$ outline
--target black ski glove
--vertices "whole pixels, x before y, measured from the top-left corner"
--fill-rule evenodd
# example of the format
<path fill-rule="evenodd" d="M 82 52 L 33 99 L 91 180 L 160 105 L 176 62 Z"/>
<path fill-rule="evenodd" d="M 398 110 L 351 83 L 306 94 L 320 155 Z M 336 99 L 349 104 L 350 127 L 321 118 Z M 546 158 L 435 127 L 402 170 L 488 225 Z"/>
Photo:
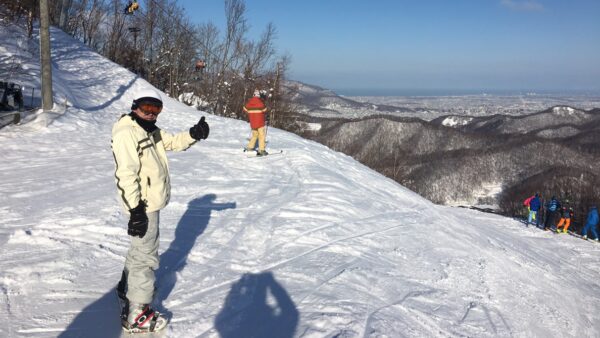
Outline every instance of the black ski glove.
<path fill-rule="evenodd" d="M 130 219 L 128 223 L 128 234 L 131 236 L 137 236 L 143 238 L 147 231 L 148 225 L 148 218 L 145 210 L 146 206 L 144 202 L 140 201 L 137 207 L 130 209 Z"/>
<path fill-rule="evenodd" d="M 209 126 L 206 122 L 204 116 L 202 116 L 198 123 L 192 127 L 190 128 L 189 132 L 191 137 L 197 140 L 205 139 L 208 137 L 209 133 Z"/>

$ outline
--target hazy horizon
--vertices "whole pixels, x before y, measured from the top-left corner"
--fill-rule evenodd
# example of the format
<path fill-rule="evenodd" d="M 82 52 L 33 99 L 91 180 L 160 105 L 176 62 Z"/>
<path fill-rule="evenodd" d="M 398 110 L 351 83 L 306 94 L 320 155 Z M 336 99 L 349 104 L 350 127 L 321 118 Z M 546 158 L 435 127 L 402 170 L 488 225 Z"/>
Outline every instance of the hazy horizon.
<path fill-rule="evenodd" d="M 458 96 L 481 95 L 510 96 L 534 96 L 538 95 L 563 96 L 600 96 L 600 90 L 568 89 L 562 90 L 540 89 L 463 89 L 441 88 L 432 89 L 430 88 L 416 88 L 412 89 L 404 88 L 331 88 L 323 87 L 334 92 L 339 95 L 346 96 Z"/>

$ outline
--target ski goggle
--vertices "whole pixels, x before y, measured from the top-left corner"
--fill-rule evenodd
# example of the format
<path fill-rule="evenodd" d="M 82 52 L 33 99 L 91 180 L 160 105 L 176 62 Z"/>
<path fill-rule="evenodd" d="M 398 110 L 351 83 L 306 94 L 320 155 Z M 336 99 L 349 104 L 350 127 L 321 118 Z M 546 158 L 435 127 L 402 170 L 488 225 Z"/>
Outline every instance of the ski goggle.
<path fill-rule="evenodd" d="M 138 106 L 143 113 L 147 115 L 152 114 L 152 115 L 156 115 L 160 113 L 162 110 L 162 106 L 160 106 L 153 104 L 146 103 L 142 103 L 138 105 Z"/>

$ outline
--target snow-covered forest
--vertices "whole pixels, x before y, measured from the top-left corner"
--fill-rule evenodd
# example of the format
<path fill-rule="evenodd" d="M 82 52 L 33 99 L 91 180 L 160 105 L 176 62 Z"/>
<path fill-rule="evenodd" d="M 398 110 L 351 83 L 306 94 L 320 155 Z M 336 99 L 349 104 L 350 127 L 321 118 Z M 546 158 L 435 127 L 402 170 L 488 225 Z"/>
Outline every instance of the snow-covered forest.
<path fill-rule="evenodd" d="M 269 128 L 268 149 L 283 149 L 283 155 L 263 158 L 247 158 L 240 152 L 249 134 L 247 123 L 199 111 L 163 95 L 165 106 L 157 124 L 171 132 L 185 130 L 205 115 L 211 127 L 210 137 L 185 152 L 169 154 L 173 190 L 170 204 L 161 212 L 160 268 L 157 273 L 155 306 L 167 314 L 171 322 L 162 335 L 168 337 L 524 337 L 596 337 L 600 335 L 600 245 L 571 236 L 544 232 L 506 217 L 434 204 L 347 156 L 314 142 L 275 128 Z M 122 335 L 115 289 L 129 244 L 127 216 L 118 203 L 110 143 L 111 127 L 121 114 L 127 113 L 137 92 L 152 85 L 59 30 L 51 28 L 55 106 L 50 112 L 34 111 L 22 118 L 21 124 L 0 128 L 0 148 L 3 154 L 0 178 L 0 337 L 117 337 Z M 36 28 L 30 41 L 24 28 L 2 24 L 0 28 L 0 65 L 18 63 L 23 72 L 15 73 L 9 80 L 39 88 L 39 67 Z"/>
<path fill-rule="evenodd" d="M 600 95 L 594 92 L 548 93 L 525 92 L 521 93 L 487 94 L 483 90 L 480 94 L 458 95 L 421 96 L 345 96 L 328 89 L 296 81 L 287 81 L 286 88 L 290 93 L 290 99 L 295 105 L 295 111 L 305 115 L 324 118 L 339 118 L 356 119 L 379 115 L 384 115 L 394 117 L 413 117 L 428 121 L 447 116 L 460 116 L 465 118 L 480 117 L 495 115 L 505 115 L 515 117 L 537 113 L 556 106 L 572 107 L 578 110 L 589 110 L 600 107 Z"/>
<path fill-rule="evenodd" d="M 223 116 L 239 118 L 243 115 L 236 109 L 254 89 L 261 88 L 268 91 L 271 108 L 277 118 L 272 118 L 272 125 L 284 124 L 287 107 L 286 98 L 279 90 L 286 77 L 290 56 L 279 54 L 274 43 L 277 39 L 276 28 L 271 24 L 267 24 L 258 38 L 251 38 L 249 32 L 251 23 L 248 18 L 245 0 L 229 0 L 223 2 L 223 14 L 228 24 L 221 30 L 210 19 L 200 24 L 191 23 L 189 16 L 176 0 L 151 0 L 140 2 L 113 0 L 60 0 L 49 2 L 49 22 L 110 60 L 137 74 L 172 97 L 178 97 L 186 103 L 199 105 L 201 109 Z M 1 0 L 3 23 L 24 26 L 30 39 L 39 16 L 39 0 Z M 13 66 L 9 72 L 27 75 L 27 71 L 15 64 L 19 60 L 12 60 Z"/>
<path fill-rule="evenodd" d="M 538 191 L 547 199 L 554 195 L 563 201 L 567 199 L 576 210 L 575 228 L 581 228 L 587 215 L 587 210 L 600 199 L 597 187 L 600 181 L 594 166 L 599 161 L 598 154 L 600 123 L 600 109 L 594 108 L 600 104 L 594 96 L 548 96 L 528 98 L 521 109 L 517 109 L 516 98 L 487 97 L 439 98 L 412 98 L 412 103 L 407 106 L 377 105 L 338 96 L 334 92 L 299 83 L 299 89 L 293 99 L 300 106 L 295 132 L 351 156 L 366 165 L 408 187 L 434 202 L 449 205 L 476 206 L 490 208 L 510 216 L 523 215 L 522 201 Z M 437 103 L 458 101 L 462 104 L 455 107 L 457 114 L 448 114 L 452 109 L 414 108 L 417 102 L 426 103 L 433 101 Z M 372 102 L 406 103 L 408 99 L 398 100 L 371 98 Z M 568 103 L 589 109 L 576 108 L 565 105 L 544 107 L 558 102 Z M 500 112 L 492 114 L 481 106 L 483 101 L 491 103 L 490 110 Z M 499 107 L 501 98 L 505 100 L 504 108 Z M 541 111 L 532 111 L 536 107 Z"/>

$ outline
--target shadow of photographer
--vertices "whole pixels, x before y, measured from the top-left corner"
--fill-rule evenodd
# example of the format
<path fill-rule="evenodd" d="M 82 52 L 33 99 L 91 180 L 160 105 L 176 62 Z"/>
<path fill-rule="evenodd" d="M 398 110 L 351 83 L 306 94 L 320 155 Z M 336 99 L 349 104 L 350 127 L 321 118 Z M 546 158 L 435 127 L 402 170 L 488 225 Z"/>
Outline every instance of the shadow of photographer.
<path fill-rule="evenodd" d="M 215 326 L 221 338 L 237 338 L 241 337 L 254 338 L 270 337 L 275 338 L 289 338 L 294 336 L 299 319 L 299 313 L 295 305 L 284 288 L 277 282 L 270 271 L 256 274 L 248 273 L 243 275 L 241 279 L 233 285 L 220 312 L 215 319 Z"/>

